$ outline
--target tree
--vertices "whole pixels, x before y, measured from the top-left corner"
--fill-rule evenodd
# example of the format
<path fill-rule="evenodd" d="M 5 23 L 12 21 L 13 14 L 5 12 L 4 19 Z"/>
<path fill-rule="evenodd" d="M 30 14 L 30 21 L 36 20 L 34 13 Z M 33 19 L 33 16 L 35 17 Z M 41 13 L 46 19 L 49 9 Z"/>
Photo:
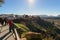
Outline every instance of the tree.
<path fill-rule="evenodd" d="M 0 7 L 4 2 L 4 0 L 0 0 Z"/>
<path fill-rule="evenodd" d="M 4 3 L 4 0 L 0 0 L 0 3 Z"/>

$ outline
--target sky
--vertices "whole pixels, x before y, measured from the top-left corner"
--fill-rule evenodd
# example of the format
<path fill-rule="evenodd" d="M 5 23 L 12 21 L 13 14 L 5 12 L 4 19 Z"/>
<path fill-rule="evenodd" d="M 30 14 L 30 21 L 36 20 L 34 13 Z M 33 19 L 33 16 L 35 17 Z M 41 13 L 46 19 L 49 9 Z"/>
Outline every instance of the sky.
<path fill-rule="evenodd" d="M 55 15 L 60 15 L 60 0 L 3 0 L 5 1 L 4 5 L 3 3 L 1 8 L 0 6 L 0 14 L 19 14 L 17 15 L 21 14 L 20 15 L 24 14 L 31 15 L 52 15 L 57 16 Z"/>

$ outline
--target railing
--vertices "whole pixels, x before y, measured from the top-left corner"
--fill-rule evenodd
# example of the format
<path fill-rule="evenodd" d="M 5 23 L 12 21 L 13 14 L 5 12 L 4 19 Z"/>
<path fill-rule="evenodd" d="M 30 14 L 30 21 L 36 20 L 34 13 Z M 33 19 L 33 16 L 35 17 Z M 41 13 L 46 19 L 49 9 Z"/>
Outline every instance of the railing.
<path fill-rule="evenodd" d="M 20 40 L 18 33 L 16 28 L 14 29 L 15 33 L 16 40 Z"/>
<path fill-rule="evenodd" d="M 16 40 L 20 40 L 20 38 L 18 34 L 17 29 L 20 29 L 18 28 L 17 28 L 15 24 L 14 25 L 14 30 L 15 38 Z"/>

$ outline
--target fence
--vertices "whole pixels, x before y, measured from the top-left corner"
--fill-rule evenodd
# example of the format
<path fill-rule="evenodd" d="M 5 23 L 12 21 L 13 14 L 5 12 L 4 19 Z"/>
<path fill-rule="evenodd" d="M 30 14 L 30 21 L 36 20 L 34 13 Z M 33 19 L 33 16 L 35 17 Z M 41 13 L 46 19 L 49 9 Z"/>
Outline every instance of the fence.
<path fill-rule="evenodd" d="M 19 33 L 18 35 L 18 31 L 19 27 L 18 29 L 14 23 L 14 30 L 15 38 L 16 40 L 20 40 Z"/>

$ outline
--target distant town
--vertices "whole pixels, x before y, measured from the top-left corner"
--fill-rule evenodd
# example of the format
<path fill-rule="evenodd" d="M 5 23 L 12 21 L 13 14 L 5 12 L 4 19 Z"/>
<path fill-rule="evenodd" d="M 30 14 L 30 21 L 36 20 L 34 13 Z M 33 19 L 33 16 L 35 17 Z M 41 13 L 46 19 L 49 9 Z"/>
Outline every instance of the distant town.
<path fill-rule="evenodd" d="M 0 14 L 0 17 L 4 17 L 14 19 L 20 18 L 25 16 L 25 14 L 21 15 L 11 14 Z M 38 16 L 42 18 L 43 18 L 52 19 L 50 18 L 55 19 L 60 19 L 60 15 L 54 16 L 42 15 L 27 15 L 30 16 Z"/>

